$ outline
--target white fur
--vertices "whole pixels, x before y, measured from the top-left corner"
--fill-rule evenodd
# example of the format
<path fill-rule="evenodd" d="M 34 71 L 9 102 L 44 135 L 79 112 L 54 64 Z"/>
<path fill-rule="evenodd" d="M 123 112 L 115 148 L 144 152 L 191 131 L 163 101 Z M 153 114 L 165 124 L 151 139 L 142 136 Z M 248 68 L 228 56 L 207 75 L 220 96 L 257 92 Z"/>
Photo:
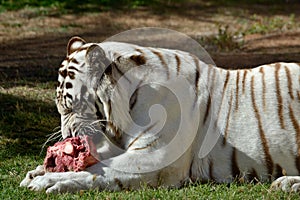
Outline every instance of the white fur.
<path fill-rule="evenodd" d="M 114 191 L 126 188 L 138 189 L 145 184 L 155 187 L 159 186 L 176 187 L 182 186 L 187 180 L 200 181 L 214 180 L 218 182 L 231 182 L 236 178 L 232 176 L 232 155 L 235 148 L 235 159 L 240 172 L 247 178 L 253 168 L 261 181 L 273 180 L 268 173 L 265 161 L 265 155 L 258 125 L 258 120 L 253 107 L 252 96 L 255 95 L 255 103 L 257 107 L 271 157 L 274 165 L 278 164 L 286 171 L 287 175 L 298 175 L 299 173 L 295 164 L 297 154 L 296 133 L 290 117 L 289 106 L 293 109 L 298 125 L 300 124 L 300 103 L 298 97 L 300 89 L 299 82 L 300 70 L 299 65 L 291 63 L 280 63 L 281 66 L 286 66 L 291 72 L 294 99 L 290 98 L 284 67 L 280 67 L 280 89 L 283 102 L 284 130 L 280 127 L 278 115 L 278 102 L 275 84 L 275 65 L 265 65 L 247 71 L 243 92 L 243 76 L 246 70 L 240 70 L 239 89 L 236 84 L 237 70 L 229 71 L 207 65 L 199 60 L 201 78 L 196 92 L 195 89 L 195 63 L 192 57 L 184 52 L 160 49 L 145 48 L 123 43 L 106 42 L 97 44 L 103 49 L 110 60 L 115 61 L 119 68 L 126 74 L 131 76 L 131 83 L 123 79 L 122 84 L 110 89 L 112 105 L 110 120 L 124 133 L 119 147 L 110 141 L 110 136 L 106 137 L 99 135 L 102 146 L 98 150 L 101 157 L 101 161 L 82 172 L 44 173 L 41 167 L 28 173 L 21 185 L 36 191 L 46 189 L 47 193 L 69 192 L 97 188 L 101 190 L 107 189 Z M 129 92 L 132 82 L 141 80 L 149 85 L 139 89 L 137 102 L 130 114 L 128 112 L 128 99 L 117 98 L 121 90 Z M 300 176 L 295 177 L 282 177 L 273 183 L 277 189 L 299 191 Z M 135 68 L 135 63 L 130 60 L 130 56 L 142 54 L 135 49 L 140 48 L 145 54 L 146 63 L 130 73 L 125 73 Z M 96 89 L 95 94 L 103 100 L 104 110 L 108 116 L 107 93 L 103 90 L 110 85 L 109 81 Z M 169 81 L 159 58 L 151 50 L 159 51 L 164 57 L 168 65 L 169 75 Z M 181 60 L 180 74 L 186 82 L 177 79 L 175 52 Z M 264 71 L 264 79 L 266 86 L 266 103 L 264 108 L 262 94 L 262 78 L 261 67 Z M 205 112 L 208 106 L 208 98 L 211 98 L 211 110 L 205 123 L 203 123 Z M 84 63 L 85 50 L 77 54 L 70 55 Z M 139 138 L 137 142 L 133 142 L 139 134 L 150 126 L 154 127 Z M 154 142 L 151 147 L 140 150 L 138 148 L 147 146 L 150 142 Z M 164 86 L 173 87 L 175 94 L 167 90 Z M 225 91 L 223 90 L 228 72 L 229 77 Z M 226 130 L 228 134 L 225 146 L 223 140 Z M 84 75 L 78 88 L 85 84 Z M 255 83 L 252 91 L 250 86 L 253 78 Z M 62 127 L 63 136 L 67 135 L 65 127 Z M 188 82 L 189 87 L 180 87 Z M 160 104 L 160 106 L 150 108 L 154 104 Z M 238 100 L 238 109 L 235 107 Z M 170 80 L 175 81 L 169 85 Z M 63 108 L 58 104 L 59 110 Z M 178 103 L 178 98 L 183 101 Z M 203 140 L 207 146 L 203 146 Z M 294 183 L 292 187 L 287 186 Z"/>

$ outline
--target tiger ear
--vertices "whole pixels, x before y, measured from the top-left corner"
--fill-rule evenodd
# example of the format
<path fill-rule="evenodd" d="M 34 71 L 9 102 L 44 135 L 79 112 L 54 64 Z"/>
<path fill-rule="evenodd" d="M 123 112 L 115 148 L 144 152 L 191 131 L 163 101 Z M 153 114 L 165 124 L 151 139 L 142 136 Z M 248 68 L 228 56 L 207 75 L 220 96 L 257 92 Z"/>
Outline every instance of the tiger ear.
<path fill-rule="evenodd" d="M 87 49 L 86 56 L 86 63 L 89 65 L 90 69 L 90 73 L 94 76 L 101 77 L 107 67 L 109 66 L 110 62 L 108 58 L 106 56 L 104 51 L 99 45 L 93 44 Z"/>
<path fill-rule="evenodd" d="M 76 51 L 77 50 L 83 45 L 87 43 L 81 38 L 77 36 L 74 37 L 72 37 L 69 41 L 67 47 L 67 55 L 69 55 Z"/>

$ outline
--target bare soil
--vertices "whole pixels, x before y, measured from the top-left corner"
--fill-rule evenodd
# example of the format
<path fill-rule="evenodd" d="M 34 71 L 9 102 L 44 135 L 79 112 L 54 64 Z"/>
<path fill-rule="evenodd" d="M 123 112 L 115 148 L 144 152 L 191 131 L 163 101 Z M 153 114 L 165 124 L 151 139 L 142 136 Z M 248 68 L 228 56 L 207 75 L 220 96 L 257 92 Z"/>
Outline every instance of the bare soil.
<path fill-rule="evenodd" d="M 233 68 L 253 67 L 262 64 L 280 61 L 291 62 L 300 62 L 300 3 L 277 5 L 257 5 L 215 6 L 194 3 L 192 4 L 153 9 L 149 8 L 142 8 L 129 10 L 103 11 L 96 13 L 62 14 L 55 10 L 32 9 L 4 12 L 0 14 L 0 82 L 20 79 L 28 82 L 43 81 L 56 81 L 56 69 L 65 55 L 67 42 L 73 35 L 78 35 L 90 42 L 100 42 L 113 35 L 129 29 L 141 27 L 160 27 L 172 29 L 186 34 L 194 38 L 205 37 L 217 38 L 220 28 L 228 26 L 228 36 L 239 37 L 243 40 L 238 49 L 223 50 L 211 47 L 208 51 L 218 66 Z M 256 28 L 266 28 L 265 32 L 251 31 Z M 211 39 L 212 43 L 217 40 L 226 44 L 227 40 L 217 39 Z"/>

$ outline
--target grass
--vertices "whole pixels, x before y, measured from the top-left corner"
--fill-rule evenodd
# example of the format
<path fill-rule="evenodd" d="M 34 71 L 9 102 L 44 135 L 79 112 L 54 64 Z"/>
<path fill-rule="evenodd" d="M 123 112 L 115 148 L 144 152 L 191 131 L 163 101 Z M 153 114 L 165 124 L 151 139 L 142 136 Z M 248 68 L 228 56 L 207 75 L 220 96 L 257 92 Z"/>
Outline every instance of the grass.
<path fill-rule="evenodd" d="M 235 32 L 233 33 L 228 30 L 229 26 L 228 25 L 224 26 L 219 25 L 218 29 L 218 33 L 215 35 L 207 36 L 199 38 L 198 41 L 206 50 L 211 51 L 221 51 L 226 52 L 235 50 L 239 50 L 241 49 L 244 42 L 243 39 L 244 34 L 240 32 Z"/>
<path fill-rule="evenodd" d="M 272 32 L 277 32 L 290 30 L 296 26 L 295 18 L 295 14 L 290 14 L 290 15 L 287 20 L 279 16 L 271 17 L 264 17 L 258 16 L 254 14 L 250 17 L 251 21 L 253 21 L 249 27 L 245 30 L 245 34 L 266 34 Z"/>
<path fill-rule="evenodd" d="M 249 19 L 244 19 L 239 21 L 237 25 L 241 27 L 240 29 L 236 30 L 228 30 L 234 26 L 228 24 L 224 24 L 218 25 L 218 32 L 215 34 L 209 36 L 205 36 L 197 39 L 200 44 L 207 50 L 210 51 L 229 52 L 241 50 L 243 49 L 243 45 L 245 44 L 244 37 L 248 35 L 258 34 L 263 35 L 273 34 L 287 32 L 291 30 L 296 30 L 299 25 L 295 20 L 295 14 L 291 13 L 288 17 L 276 16 L 259 16 L 255 14 L 249 16 Z"/>
<path fill-rule="evenodd" d="M 18 185 L 25 176 L 26 172 L 33 169 L 38 165 L 42 163 L 45 155 L 45 151 L 42 147 L 50 133 L 53 133 L 55 128 L 60 125 L 60 119 L 54 103 L 54 82 L 35 82 L 32 80 L 18 80 L 7 82 L 0 82 L 0 195 L 0 199 L 299 199 L 299 194 L 274 191 L 269 191 L 270 183 L 246 184 L 215 184 L 213 183 L 189 185 L 180 189 L 169 189 L 161 188 L 157 189 L 145 188 L 138 191 L 106 192 L 108 191 L 86 191 L 73 194 L 52 195 L 48 195 L 43 192 L 32 192 L 25 188 L 19 188 Z M 256 15 L 252 15 L 250 19 L 240 24 L 251 24 L 239 31 L 231 31 L 226 24 L 219 26 L 218 33 L 210 38 L 205 38 L 205 43 L 211 43 L 219 50 L 231 51 L 242 47 L 244 42 L 239 40 L 240 34 L 265 34 L 271 32 L 292 28 L 295 26 L 295 15 L 291 14 L 289 18 L 285 19 L 278 17 L 263 17 Z M 60 9 L 59 13 L 69 12 L 68 7 L 64 2 L 76 2 L 76 0 L 62 1 L 38 1 L 30 0 L 10 1 L 2 0 L 0 6 L 0 12 L 6 10 L 17 10 L 26 7 L 43 7 L 38 9 L 34 15 L 50 15 L 57 12 L 52 10 Z M 62 31 L 67 31 L 71 28 L 81 26 L 74 23 L 59 26 Z M 236 5 L 237 1 L 232 0 L 228 1 L 211 1 L 216 5 L 225 4 Z M 99 9 L 98 4 L 89 3 L 86 7 L 91 10 L 95 8 Z M 147 1 L 134 1 L 133 7 L 144 4 Z M 22 26 L 21 22 L 10 24 L 5 24 L 16 28 Z M 259 4 L 262 0 L 246 1 Z M 84 7 L 80 7 L 74 9 L 84 9 Z M 118 1 L 106 1 L 113 3 Z M 41 73 L 45 73 L 44 68 Z M 52 145 L 53 141 L 47 145 Z"/>
<path fill-rule="evenodd" d="M 47 88 L 53 86 L 53 84 L 38 84 L 35 86 L 22 85 L 24 86 L 10 86 L 7 84 L 0 84 L 5 87 L 0 88 L 0 105 L 1 103 L 0 112 L 0 151 L 1 149 L 0 155 L 4 158 L 24 153 L 24 149 L 32 151 L 36 154 L 35 150 L 40 150 L 40 147 L 35 145 L 43 142 L 42 141 L 46 138 L 46 135 L 52 132 L 54 127 L 59 125 L 59 121 L 54 102 L 53 89 Z M 11 152 L 8 155 L 7 152 Z"/>
<path fill-rule="evenodd" d="M 41 148 L 47 138 L 48 134 L 53 132 L 53 129 L 59 125 L 59 116 L 57 113 L 54 102 L 54 83 L 34 83 L 23 81 L 15 81 L 13 84 L 1 83 L 2 87 L 0 91 L 0 159 L 0 199 L 297 199 L 300 195 L 293 193 L 287 193 L 269 190 L 270 184 L 250 184 L 240 184 L 236 183 L 230 184 L 215 184 L 213 183 L 188 185 L 179 189 L 168 189 L 162 188 L 156 189 L 146 188 L 136 191 L 109 192 L 107 191 L 83 191 L 73 194 L 48 195 L 43 192 L 32 192 L 25 188 L 20 188 L 19 184 L 25 176 L 26 172 L 33 169 L 38 165 L 42 163 L 45 155 L 45 149 Z"/>
<path fill-rule="evenodd" d="M 216 184 L 212 183 L 202 184 L 196 184 L 187 186 L 180 189 L 164 189 L 166 188 L 154 189 L 146 188 L 136 191 L 109 192 L 107 191 L 84 191 L 73 194 L 48 195 L 43 192 L 34 192 L 30 191 L 25 188 L 19 188 L 18 186 L 20 182 L 25 175 L 25 172 L 32 169 L 38 164 L 42 163 L 42 157 L 28 154 L 26 155 L 20 155 L 7 159 L 3 162 L 0 163 L 0 198 L 3 199 L 125 199 L 175 199 L 173 200 L 182 199 L 298 199 L 300 194 L 269 191 L 269 184 L 241 184 L 234 183 L 229 185 L 225 184 Z"/>
<path fill-rule="evenodd" d="M 298 199 L 300 194 L 269 191 L 269 184 L 244 184 L 240 185 L 236 183 L 230 185 L 209 183 L 205 184 L 197 184 L 184 187 L 180 189 L 166 189 L 162 188 L 158 189 L 152 189 L 146 188 L 136 191 L 109 192 L 107 191 L 84 191 L 73 194 L 48 195 L 43 192 L 34 192 L 30 191 L 25 188 L 19 188 L 18 185 L 24 176 L 26 171 L 30 170 L 38 164 L 42 162 L 42 157 L 26 156 L 16 156 L 15 158 L 7 159 L 5 163 L 1 163 L 0 174 L 0 198 L 3 199 L 125 199 L 175 199 L 173 200 L 182 199 Z"/>

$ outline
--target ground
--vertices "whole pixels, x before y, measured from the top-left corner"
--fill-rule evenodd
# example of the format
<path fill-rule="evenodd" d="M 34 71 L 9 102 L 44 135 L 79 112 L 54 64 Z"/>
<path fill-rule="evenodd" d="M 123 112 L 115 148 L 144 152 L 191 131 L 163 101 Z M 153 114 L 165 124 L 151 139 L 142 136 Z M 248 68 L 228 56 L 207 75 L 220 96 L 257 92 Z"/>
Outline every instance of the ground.
<path fill-rule="evenodd" d="M 0 51 L 0 78 L 20 77 L 26 79 L 32 77 L 40 79 L 39 75 L 51 79 L 56 79 L 56 68 L 64 57 L 67 42 L 70 37 L 78 35 L 92 42 L 101 41 L 117 33 L 130 29 L 140 27 L 160 27 L 172 29 L 186 34 L 200 41 L 210 54 L 217 65 L 225 67 L 246 67 L 278 61 L 300 61 L 300 4 L 260 5 L 209 5 L 202 3 L 191 3 L 191 4 L 154 9 L 142 8 L 116 11 L 112 10 L 90 13 L 82 13 L 64 14 L 54 9 L 49 8 L 39 9 L 28 8 L 17 11 L 4 12 L 0 14 L 0 40 L 1 44 Z"/>
<path fill-rule="evenodd" d="M 60 121 L 54 102 L 54 87 L 57 77 L 57 69 L 65 56 L 67 42 L 72 36 L 77 35 L 82 37 L 89 42 L 100 42 L 113 35 L 129 29 L 141 27 L 160 27 L 172 29 L 186 34 L 199 41 L 212 57 L 218 66 L 232 68 L 253 67 L 262 64 L 280 61 L 291 62 L 300 62 L 300 3 L 285 3 L 268 5 L 246 4 L 211 4 L 200 1 L 193 1 L 188 4 L 173 4 L 166 7 L 145 7 L 117 10 L 109 9 L 96 12 L 66 12 L 52 8 L 26 8 L 16 11 L 8 11 L 0 13 L 0 159 L 0 199 L 20 199 L 25 197 L 29 199 L 38 199 L 45 198 L 56 199 L 56 197 L 43 194 L 30 192 L 26 189 L 17 188 L 27 171 L 42 163 L 46 149 L 42 146 L 47 139 L 51 140 L 46 145 L 53 144 L 57 138 L 49 138 L 50 134 L 58 130 Z M 173 199 L 197 199 L 200 193 L 203 199 L 287 199 L 300 198 L 296 194 L 274 192 L 269 190 L 269 184 L 240 184 L 222 185 L 208 184 L 186 187 L 179 190 L 153 190 L 149 189 L 133 192 L 110 193 L 106 192 L 79 193 L 74 196 L 62 195 L 60 199 L 80 198 L 87 199 L 95 198 L 118 199 Z"/>

